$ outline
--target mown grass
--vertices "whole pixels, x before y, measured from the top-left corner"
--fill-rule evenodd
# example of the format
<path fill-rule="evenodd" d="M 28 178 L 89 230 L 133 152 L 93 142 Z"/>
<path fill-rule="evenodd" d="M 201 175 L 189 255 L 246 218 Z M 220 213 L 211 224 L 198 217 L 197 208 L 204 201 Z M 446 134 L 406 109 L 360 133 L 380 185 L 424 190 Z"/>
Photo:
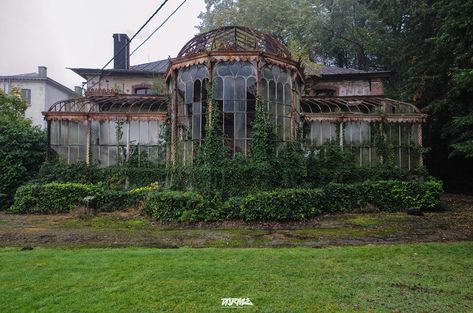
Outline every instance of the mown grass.
<path fill-rule="evenodd" d="M 10 248 L 0 249 L 0 312 L 217 312 L 226 311 L 220 306 L 222 297 L 248 297 L 255 305 L 240 311 L 259 312 L 464 312 L 473 311 L 473 241 L 447 244 L 408 244 L 384 246 L 344 247 L 319 249 L 301 248 L 251 249 L 147 249 L 137 248 L 115 249 L 37 249 L 26 251 Z"/>

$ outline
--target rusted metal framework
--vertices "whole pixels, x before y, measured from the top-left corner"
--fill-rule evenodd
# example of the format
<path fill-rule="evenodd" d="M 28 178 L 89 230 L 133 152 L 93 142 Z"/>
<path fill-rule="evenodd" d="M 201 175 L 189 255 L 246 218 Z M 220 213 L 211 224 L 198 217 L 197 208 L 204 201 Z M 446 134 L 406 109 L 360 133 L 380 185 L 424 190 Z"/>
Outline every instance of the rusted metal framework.
<path fill-rule="evenodd" d="M 97 162 L 105 166 L 113 165 L 128 159 L 133 155 L 137 156 L 138 160 L 148 159 L 162 162 L 165 158 L 165 144 L 161 135 L 167 115 L 167 96 L 108 95 L 106 96 L 88 96 L 57 102 L 47 112 L 43 112 L 48 124 L 48 153 L 53 149 L 58 153 L 59 157 L 70 163 L 78 161 L 84 161 L 88 163 Z"/>
<path fill-rule="evenodd" d="M 228 51 L 234 52 L 236 51 L 249 52 L 253 51 L 258 52 L 266 52 L 283 58 L 290 59 L 291 55 L 287 47 L 274 37 L 247 27 L 227 26 L 201 34 L 196 36 L 185 45 L 178 54 L 177 58 L 183 58 L 198 54 L 219 51 L 223 52 Z"/>
<path fill-rule="evenodd" d="M 395 161 L 400 168 L 413 169 L 422 163 L 422 158 L 418 151 L 418 147 L 422 145 L 422 130 L 421 126 L 425 121 L 427 116 L 421 112 L 418 108 L 411 104 L 379 96 L 322 97 L 311 97 L 301 98 L 301 113 L 303 124 L 305 142 L 308 149 L 316 150 L 321 148 L 326 143 L 330 141 L 334 142 L 353 151 L 357 162 L 361 166 L 373 166 L 383 161 L 382 156 L 378 155 L 378 147 L 376 146 L 377 136 L 382 136 L 387 142 L 393 146 Z"/>
<path fill-rule="evenodd" d="M 167 96 L 149 96 L 127 95 L 119 95 L 117 96 L 90 96 L 71 99 L 55 103 L 47 112 L 43 112 L 47 120 L 61 119 L 59 120 L 73 119 L 77 120 L 86 119 L 108 120 L 119 119 L 165 119 L 167 110 Z"/>
<path fill-rule="evenodd" d="M 301 110 L 305 120 L 321 120 L 342 122 L 345 121 L 364 121 L 379 122 L 383 121 L 390 122 L 406 122 L 421 123 L 425 122 L 427 115 L 422 113 L 418 108 L 409 103 L 378 96 L 363 96 L 329 97 L 320 97 L 306 96 L 301 99 Z"/>
<path fill-rule="evenodd" d="M 255 108 L 257 99 L 263 102 L 269 119 L 274 125 L 277 141 L 282 142 L 293 140 L 302 124 L 306 150 L 320 151 L 325 143 L 334 141 L 344 148 L 352 150 L 360 166 L 372 166 L 383 161 L 375 141 L 381 137 L 394 148 L 398 167 L 412 169 L 423 162 L 418 147 L 422 145 L 422 126 L 427 116 L 411 104 L 379 96 L 302 96 L 304 77 L 300 64 L 292 59 L 287 47 L 274 37 L 246 27 L 231 26 L 218 29 L 198 35 L 189 41 L 182 49 L 176 58 L 170 60 L 165 76 L 170 96 L 128 95 L 117 94 L 116 90 L 104 89 L 89 89 L 84 97 L 59 102 L 43 113 L 48 123 L 48 145 L 69 162 L 82 161 L 111 165 L 130 159 L 135 151 L 140 159 L 165 160 L 174 165 L 178 161 L 191 162 L 196 148 L 205 136 L 205 126 L 214 105 L 218 106 L 220 113 L 220 123 L 226 144 L 233 152 L 245 155 L 250 151 L 252 136 L 252 124 L 255 118 Z M 170 121 L 170 141 L 164 142 L 163 130 L 166 121 Z"/>
<path fill-rule="evenodd" d="M 195 145 L 200 143 L 205 122 L 213 103 L 219 106 L 226 143 L 234 153 L 248 154 L 251 139 L 251 126 L 255 112 L 255 102 L 258 97 L 263 101 L 267 108 L 269 118 L 273 121 L 281 141 L 291 140 L 295 135 L 300 111 L 299 102 L 303 77 L 300 64 L 292 59 L 290 53 L 285 45 L 274 37 L 246 27 L 231 26 L 221 28 L 196 36 L 185 45 L 176 58 L 172 59 L 165 75 L 172 94 L 171 111 L 172 126 L 171 159 L 173 164 L 179 159 L 189 163 L 195 150 Z M 207 98 L 207 94 L 213 94 L 213 99 Z"/>

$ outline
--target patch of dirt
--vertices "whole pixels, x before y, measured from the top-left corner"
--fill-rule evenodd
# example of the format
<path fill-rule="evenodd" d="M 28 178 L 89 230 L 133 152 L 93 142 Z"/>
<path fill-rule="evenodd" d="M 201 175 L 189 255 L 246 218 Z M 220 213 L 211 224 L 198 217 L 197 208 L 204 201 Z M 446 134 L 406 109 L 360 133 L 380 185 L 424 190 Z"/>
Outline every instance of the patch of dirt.
<path fill-rule="evenodd" d="M 435 212 L 426 212 L 424 216 L 413 216 L 402 213 L 371 212 L 327 215 L 305 222 L 278 223 L 274 222 L 254 223 L 245 223 L 241 221 L 231 221 L 211 223 L 196 223 L 190 224 L 164 223 L 148 220 L 141 215 L 139 210 L 123 212 L 103 213 L 96 216 L 85 216 L 79 211 L 68 214 L 46 215 L 13 215 L 0 213 L 0 247 L 128 247 L 133 246 L 167 248 L 176 248 L 184 246 L 197 247 L 274 247 L 301 246 L 317 248 L 331 246 L 446 241 L 473 240 L 473 196 L 445 194 L 442 198 L 446 210 Z M 376 221 L 375 225 L 352 222 L 357 219 L 361 221 Z"/>

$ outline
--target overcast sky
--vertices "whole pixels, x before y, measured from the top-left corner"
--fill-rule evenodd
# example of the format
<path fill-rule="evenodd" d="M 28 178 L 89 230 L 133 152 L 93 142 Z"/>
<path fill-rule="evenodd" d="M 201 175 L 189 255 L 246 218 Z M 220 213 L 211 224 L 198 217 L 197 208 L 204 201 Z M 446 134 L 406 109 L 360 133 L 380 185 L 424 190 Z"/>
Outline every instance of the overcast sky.
<path fill-rule="evenodd" d="M 36 72 L 38 64 L 48 67 L 48 76 L 71 88 L 82 83 L 82 78 L 65 67 L 101 68 L 113 55 L 113 33 L 126 33 L 130 38 L 161 4 L 165 0 L 82 0 L 78 1 L 64 0 L 0 0 L 0 76 L 5 75 Z M 205 9 L 204 0 L 188 0 L 171 19 L 139 50 L 131 58 L 131 65 L 138 64 L 176 56 L 182 46 L 198 32 L 195 27 L 199 22 L 197 15 Z M 141 43 L 183 0 L 170 0 L 131 44 L 131 51 Z"/>

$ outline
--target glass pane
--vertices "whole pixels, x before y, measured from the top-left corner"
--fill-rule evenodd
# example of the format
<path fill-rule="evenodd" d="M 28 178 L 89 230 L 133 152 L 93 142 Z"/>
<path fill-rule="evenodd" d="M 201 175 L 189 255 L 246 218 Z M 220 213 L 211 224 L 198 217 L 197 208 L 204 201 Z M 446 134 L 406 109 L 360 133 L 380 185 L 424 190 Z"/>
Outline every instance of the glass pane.
<path fill-rule="evenodd" d="M 156 121 L 150 121 L 149 124 L 149 143 L 152 144 L 158 144 L 159 136 L 159 131 L 158 122 Z"/>
<path fill-rule="evenodd" d="M 401 168 L 405 169 L 409 169 L 409 149 L 407 148 L 401 148 Z"/>
<path fill-rule="evenodd" d="M 289 140 L 291 137 L 291 119 L 286 117 L 284 119 L 284 124 L 285 140 Z"/>
<path fill-rule="evenodd" d="M 205 103 L 207 99 L 208 93 L 208 80 L 207 78 L 202 81 L 202 102 Z"/>
<path fill-rule="evenodd" d="M 418 142 L 418 124 L 412 124 L 411 127 L 411 134 L 410 139 L 411 137 L 411 143 L 417 144 Z"/>
<path fill-rule="evenodd" d="M 220 100 L 224 99 L 223 98 L 223 80 L 221 77 L 217 77 L 215 80 L 215 99 Z"/>
<path fill-rule="evenodd" d="M 360 123 L 355 122 L 350 124 L 352 124 L 352 145 L 360 145 L 361 143 L 361 127 Z"/>
<path fill-rule="evenodd" d="M 361 144 L 366 146 L 370 145 L 371 140 L 370 133 L 370 124 L 367 122 L 362 122 L 358 125 L 360 125 L 361 139 Z"/>
<path fill-rule="evenodd" d="M 193 126 L 192 135 L 192 139 L 200 139 L 201 129 L 201 123 L 200 114 L 196 114 L 194 115 L 193 116 Z"/>
<path fill-rule="evenodd" d="M 255 100 L 248 100 L 247 103 L 247 110 L 245 111 L 250 112 L 255 112 L 255 108 L 256 102 Z"/>
<path fill-rule="evenodd" d="M 109 133 L 110 135 L 109 129 L 109 125 L 108 121 L 100 121 L 99 134 L 99 144 L 101 145 L 105 145 L 109 144 Z"/>
<path fill-rule="evenodd" d="M 376 147 L 372 147 L 371 150 L 371 166 L 379 165 L 380 163 L 380 159 L 378 154 L 377 149 Z"/>
<path fill-rule="evenodd" d="M 277 102 L 282 103 L 284 102 L 284 92 L 283 85 L 282 83 L 278 83 L 277 86 Z"/>
<path fill-rule="evenodd" d="M 147 144 L 149 143 L 148 132 L 148 122 L 146 121 L 140 121 L 140 144 Z"/>
<path fill-rule="evenodd" d="M 236 101 L 234 102 L 235 108 L 235 112 L 246 112 L 246 101 L 242 100 L 238 100 L 240 101 Z"/>
<path fill-rule="evenodd" d="M 247 79 L 247 99 L 254 99 L 254 97 L 256 94 L 256 79 L 252 77 L 251 77 Z"/>
<path fill-rule="evenodd" d="M 389 142 L 396 146 L 398 146 L 400 142 L 399 141 L 399 124 L 390 124 L 389 127 L 389 134 L 390 132 Z"/>
<path fill-rule="evenodd" d="M 68 121 L 61 121 L 60 128 L 60 144 L 64 145 L 68 145 L 68 141 L 69 123 Z"/>
<path fill-rule="evenodd" d="M 272 71 L 270 67 L 271 66 L 265 66 L 263 69 L 263 76 L 264 78 L 269 80 L 274 79 Z"/>
<path fill-rule="evenodd" d="M 334 124 L 327 122 L 322 122 L 320 123 L 321 129 L 320 127 L 322 144 L 328 142 L 332 139 L 332 127 Z"/>
<path fill-rule="evenodd" d="M 244 155 L 246 151 L 245 146 L 245 140 L 235 140 L 234 145 L 235 143 L 235 154 L 238 153 L 242 154 Z"/>
<path fill-rule="evenodd" d="M 229 68 L 229 65 L 225 64 L 218 64 L 217 67 L 217 72 L 219 76 L 231 76 L 232 74 Z"/>
<path fill-rule="evenodd" d="M 410 126 L 412 125 L 405 123 L 401 124 L 400 123 L 401 133 L 401 145 L 405 146 L 409 145 L 410 139 Z"/>
<path fill-rule="evenodd" d="M 267 101 L 268 99 L 267 82 L 265 79 L 262 79 L 260 83 L 261 93 L 261 99 L 263 103 Z"/>
<path fill-rule="evenodd" d="M 233 107 L 233 101 L 235 98 L 234 92 L 235 90 L 235 82 L 233 78 L 228 78 L 228 77 L 224 79 L 224 95 L 223 93 L 224 99 L 224 109 L 223 107 L 224 112 L 233 112 L 234 108 Z"/>
<path fill-rule="evenodd" d="M 418 167 L 419 165 L 419 153 L 417 153 L 415 149 L 410 149 L 410 169 L 414 169 Z"/>
<path fill-rule="evenodd" d="M 353 146 L 352 151 L 354 155 L 355 163 L 356 166 L 360 166 L 361 165 L 360 161 L 361 162 L 360 152 L 360 148 L 356 147 L 354 147 Z"/>
<path fill-rule="evenodd" d="M 70 121 L 69 124 L 69 144 L 74 145 L 78 144 L 78 134 L 79 136 L 78 129 L 78 123 L 76 122 Z"/>
<path fill-rule="evenodd" d="M 194 103 L 193 104 L 192 109 L 192 113 L 195 114 L 200 114 L 201 112 L 201 104 L 200 102 L 196 102 Z"/>
<path fill-rule="evenodd" d="M 255 119 L 255 115 L 254 111 L 252 112 L 248 111 L 247 116 L 247 138 L 253 137 L 252 136 L 252 124 L 253 124 Z"/>
<path fill-rule="evenodd" d="M 186 83 L 185 101 L 186 104 L 191 103 L 192 103 L 192 100 L 193 86 L 192 82 L 187 82 L 189 83 Z"/>
<path fill-rule="evenodd" d="M 51 144 L 56 145 L 56 144 L 60 144 L 60 122 L 58 121 L 51 121 L 50 125 L 51 133 Z"/>
<path fill-rule="evenodd" d="M 369 167 L 370 167 L 370 148 L 361 148 L 361 162 L 362 166 Z"/>
<path fill-rule="evenodd" d="M 81 145 L 86 145 L 87 141 L 87 122 L 82 122 L 78 123 L 78 129 L 79 133 L 78 134 L 79 138 L 78 139 L 78 143 Z"/>
<path fill-rule="evenodd" d="M 284 133 L 283 132 L 283 116 L 279 115 L 277 117 L 276 131 L 277 137 L 280 140 L 284 139 L 283 138 Z"/>
<path fill-rule="evenodd" d="M 276 86 L 275 82 L 271 80 L 270 82 L 269 80 L 269 87 L 268 100 L 272 102 L 276 100 Z"/>
<path fill-rule="evenodd" d="M 193 79 L 197 80 L 201 80 L 208 77 L 208 71 L 206 66 L 202 65 L 198 65 L 197 67 L 197 71 Z"/>
<path fill-rule="evenodd" d="M 290 105 L 291 99 L 291 95 L 292 91 L 290 85 L 291 84 L 285 84 L 284 87 L 284 104 L 286 105 Z"/>
<path fill-rule="evenodd" d="M 198 80 L 197 79 L 194 83 L 193 101 L 196 102 L 200 101 L 201 99 L 201 82 Z"/>
<path fill-rule="evenodd" d="M 234 82 L 235 94 L 235 100 L 245 100 L 246 96 L 246 92 L 245 79 L 241 77 L 237 77 Z"/>
<path fill-rule="evenodd" d="M 351 137 L 352 123 L 344 123 L 343 126 L 343 134 L 344 144 L 349 145 L 351 145 Z"/>
<path fill-rule="evenodd" d="M 227 138 L 234 138 L 234 114 L 232 113 L 224 113 L 224 133 Z"/>

